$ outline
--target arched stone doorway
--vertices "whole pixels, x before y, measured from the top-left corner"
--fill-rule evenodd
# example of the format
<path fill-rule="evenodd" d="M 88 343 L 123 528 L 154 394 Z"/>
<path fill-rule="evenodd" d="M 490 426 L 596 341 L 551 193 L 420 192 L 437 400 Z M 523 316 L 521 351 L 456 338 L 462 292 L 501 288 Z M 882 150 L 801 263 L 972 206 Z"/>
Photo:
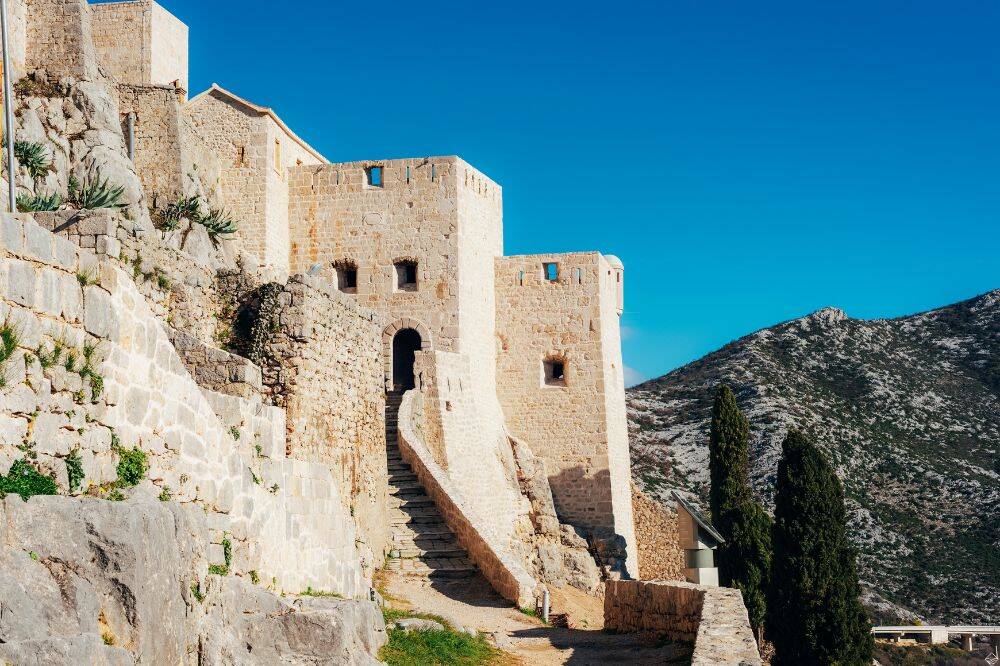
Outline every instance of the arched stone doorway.
<path fill-rule="evenodd" d="M 415 388 L 415 378 L 414 373 L 415 353 L 422 348 L 422 341 L 420 333 L 412 328 L 405 328 L 400 330 L 394 335 L 392 343 L 392 390 L 397 391 L 405 391 Z"/>
<path fill-rule="evenodd" d="M 400 354 L 400 361 L 399 368 L 409 381 L 403 383 L 411 388 L 415 388 L 420 379 L 412 373 L 413 357 L 416 351 L 422 350 L 426 351 L 433 349 L 433 341 L 430 332 L 425 325 L 414 319 L 404 317 L 387 326 L 383 331 L 383 354 L 385 390 L 389 392 L 405 389 L 397 387 L 397 346 Z M 412 331 L 401 339 L 406 346 L 396 344 L 397 336 L 408 329 Z M 405 348 L 412 348 L 416 344 L 415 348 L 404 353 Z M 406 372 L 409 367 L 410 373 Z"/>

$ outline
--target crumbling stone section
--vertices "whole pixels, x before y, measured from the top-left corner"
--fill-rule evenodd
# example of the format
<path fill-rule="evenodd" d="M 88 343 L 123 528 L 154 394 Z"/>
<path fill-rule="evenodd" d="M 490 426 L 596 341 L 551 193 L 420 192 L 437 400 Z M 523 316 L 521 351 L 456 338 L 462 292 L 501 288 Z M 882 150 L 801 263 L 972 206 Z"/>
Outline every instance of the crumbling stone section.
<path fill-rule="evenodd" d="M 506 543 L 499 543 L 491 526 L 478 523 L 470 509 L 461 503 L 462 494 L 455 487 L 447 473 L 436 463 L 423 441 L 420 432 L 420 421 L 416 415 L 422 412 L 424 396 L 418 391 L 407 391 L 399 410 L 399 446 L 403 458 L 412 468 L 423 487 L 470 558 L 480 569 L 485 577 L 500 595 L 521 607 L 533 608 L 543 589 L 540 584 L 511 553 Z"/>
<path fill-rule="evenodd" d="M 199 386 L 228 395 L 246 398 L 260 395 L 262 391 L 262 382 L 261 369 L 245 358 L 205 344 L 196 338 L 181 331 L 169 329 L 168 332 L 177 352 Z"/>
<path fill-rule="evenodd" d="M 260 303 L 265 306 L 276 296 L 277 311 L 267 316 L 273 324 L 255 329 L 265 336 L 262 361 L 264 387 L 273 403 L 287 411 L 287 457 L 328 465 L 344 490 L 343 498 L 375 552 L 382 552 L 388 542 L 386 510 L 388 492 L 385 460 L 384 419 L 385 397 L 381 381 L 380 325 L 374 312 L 359 308 L 355 302 L 312 276 L 298 276 L 279 286 L 272 282 L 273 293 L 266 288 Z"/>
<path fill-rule="evenodd" d="M 712 666 L 720 664 L 758 665 L 762 663 L 740 592 L 736 589 L 702 586 L 681 582 L 643 581 L 608 581 L 605 595 L 605 629 L 626 633 L 639 632 L 661 635 L 676 641 L 694 643 L 692 666 Z"/>

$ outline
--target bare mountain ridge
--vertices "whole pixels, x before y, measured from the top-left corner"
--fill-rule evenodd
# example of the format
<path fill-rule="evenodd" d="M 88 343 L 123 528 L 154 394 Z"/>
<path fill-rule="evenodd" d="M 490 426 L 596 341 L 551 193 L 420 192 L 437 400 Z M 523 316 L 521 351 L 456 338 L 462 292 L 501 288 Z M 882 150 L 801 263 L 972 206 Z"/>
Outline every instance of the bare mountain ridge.
<path fill-rule="evenodd" d="M 883 620 L 920 618 L 936 622 L 996 622 L 1000 616 L 1000 289 L 969 300 L 914 316 L 870 321 L 852 319 L 833 307 L 746 336 L 697 361 L 627 391 L 634 480 L 664 504 L 674 487 L 707 499 L 709 418 L 714 390 L 721 381 L 729 383 L 750 420 L 754 486 L 769 506 L 781 443 L 789 427 L 798 427 L 813 435 L 837 467 L 848 495 L 852 532 L 870 605 Z"/>

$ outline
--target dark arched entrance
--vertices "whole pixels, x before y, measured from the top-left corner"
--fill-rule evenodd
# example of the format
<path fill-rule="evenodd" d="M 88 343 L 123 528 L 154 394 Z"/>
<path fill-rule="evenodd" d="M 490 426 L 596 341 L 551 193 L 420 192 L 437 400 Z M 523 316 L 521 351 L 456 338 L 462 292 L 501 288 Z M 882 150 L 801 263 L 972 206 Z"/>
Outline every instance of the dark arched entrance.
<path fill-rule="evenodd" d="M 400 330 L 394 335 L 392 344 L 393 374 L 393 391 L 403 391 L 415 388 L 414 365 L 416 351 L 421 349 L 422 342 L 420 334 L 413 328 L 405 328 Z"/>

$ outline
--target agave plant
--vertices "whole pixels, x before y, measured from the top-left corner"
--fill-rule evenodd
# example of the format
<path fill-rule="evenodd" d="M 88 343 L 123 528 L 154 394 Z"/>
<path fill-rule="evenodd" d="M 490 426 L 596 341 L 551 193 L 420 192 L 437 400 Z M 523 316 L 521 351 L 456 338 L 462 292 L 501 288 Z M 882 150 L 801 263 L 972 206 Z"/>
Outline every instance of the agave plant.
<path fill-rule="evenodd" d="M 44 177 L 51 167 L 51 161 L 44 145 L 38 142 L 20 141 L 15 140 L 14 147 L 15 156 L 18 164 L 26 168 L 33 179 Z"/>
<path fill-rule="evenodd" d="M 209 213 L 197 219 L 199 223 L 205 226 L 210 236 L 214 239 L 220 235 L 228 235 L 237 232 L 237 225 L 228 211 L 223 208 L 210 208 Z"/>
<path fill-rule="evenodd" d="M 201 202 L 198 196 L 182 197 L 177 200 L 158 213 L 164 230 L 174 230 L 178 228 L 181 219 L 187 219 L 193 221 L 198 221 L 201 217 Z"/>
<path fill-rule="evenodd" d="M 58 210 L 62 203 L 62 198 L 58 192 L 54 192 L 47 195 L 41 194 L 37 194 L 30 196 L 23 194 L 18 195 L 16 201 L 19 212 L 41 212 L 54 211 Z"/>
<path fill-rule="evenodd" d="M 75 177 L 71 176 L 69 182 L 69 200 L 82 209 L 121 208 L 128 205 L 120 200 L 124 192 L 124 186 L 111 185 L 107 179 L 102 179 L 99 174 L 95 180 L 88 180 L 81 184 Z"/>

